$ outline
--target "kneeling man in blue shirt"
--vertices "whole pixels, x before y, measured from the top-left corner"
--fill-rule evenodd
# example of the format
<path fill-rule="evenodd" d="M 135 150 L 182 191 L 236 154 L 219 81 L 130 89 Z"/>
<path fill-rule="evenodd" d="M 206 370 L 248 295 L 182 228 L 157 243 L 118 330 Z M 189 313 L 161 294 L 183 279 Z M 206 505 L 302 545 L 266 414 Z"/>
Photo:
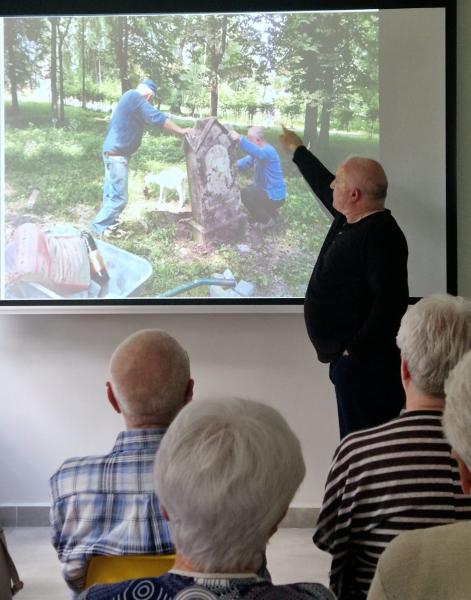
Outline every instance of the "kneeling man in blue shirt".
<path fill-rule="evenodd" d="M 95 235 L 107 237 L 116 227 L 120 215 L 127 203 L 128 191 L 128 174 L 129 158 L 140 146 L 145 126 L 151 126 L 163 129 L 182 136 L 190 129 L 181 127 L 169 119 L 167 115 L 157 110 L 151 104 L 157 90 L 156 84 L 152 80 L 148 79 L 140 83 L 137 88 L 125 92 L 119 101 L 113 113 L 103 146 L 103 157 L 105 169 L 103 196 L 103 206 L 92 222 L 92 229 Z"/>
<path fill-rule="evenodd" d="M 263 128 L 258 126 L 249 128 L 247 136 L 240 136 L 236 131 L 231 131 L 229 135 L 235 141 L 239 141 L 241 150 L 247 155 L 237 161 L 238 171 L 245 171 L 253 168 L 253 183 L 241 190 L 241 200 L 249 214 L 249 219 L 253 222 L 267 224 L 271 219 L 276 218 L 279 208 L 284 204 L 286 193 L 286 187 L 283 175 L 280 158 L 277 150 L 266 141 Z"/>

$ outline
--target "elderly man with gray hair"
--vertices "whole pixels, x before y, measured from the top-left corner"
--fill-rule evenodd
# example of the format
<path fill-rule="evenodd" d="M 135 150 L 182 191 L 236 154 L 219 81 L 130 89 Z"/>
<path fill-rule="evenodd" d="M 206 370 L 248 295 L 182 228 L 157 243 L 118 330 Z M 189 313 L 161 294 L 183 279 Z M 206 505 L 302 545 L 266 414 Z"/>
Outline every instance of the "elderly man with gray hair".
<path fill-rule="evenodd" d="M 389 209 L 385 208 L 388 181 L 383 168 L 376 160 L 362 157 L 352 157 L 341 164 L 334 175 L 303 144 L 302 140 L 293 132 L 284 128 L 279 140 L 287 151 L 293 154 L 293 160 L 323 206 L 332 215 L 333 220 L 318 256 L 306 291 L 304 313 L 307 332 L 321 362 L 329 364 L 329 376 L 335 387 L 341 439 L 349 433 L 384 423 L 398 415 L 404 404 L 404 397 L 399 374 L 400 357 L 395 341 L 401 318 L 406 311 L 409 299 L 407 275 L 408 248 L 405 237 Z"/>
<path fill-rule="evenodd" d="M 324 499 L 313 539 L 319 548 L 332 554 L 330 586 L 340 599 L 365 599 L 379 558 L 389 542 L 402 531 L 471 518 L 471 498 L 463 495 L 460 488 L 457 465 L 451 454 L 451 449 L 444 438 L 441 422 L 444 405 L 444 385 L 449 372 L 471 347 L 471 301 L 447 295 L 433 295 L 419 301 L 403 317 L 397 338 L 401 354 L 401 377 L 406 396 L 406 410 L 402 415 L 386 424 L 347 436 L 337 448 L 327 480 Z"/>
<path fill-rule="evenodd" d="M 247 210 L 249 219 L 253 224 L 257 224 L 263 228 L 273 226 L 278 216 L 278 212 L 285 202 L 286 188 L 280 157 L 276 149 L 266 141 L 264 127 L 255 126 L 248 129 L 247 136 L 241 136 L 235 131 L 231 131 L 229 135 L 233 141 L 239 142 L 239 146 L 245 155 L 237 161 L 238 170 L 242 172 L 253 170 L 253 180 L 252 184 L 241 189 L 241 200 Z"/>
<path fill-rule="evenodd" d="M 192 399 L 193 389 L 188 355 L 178 342 L 166 332 L 156 329 L 139 331 L 122 342 L 112 355 L 109 370 L 110 377 L 106 385 L 108 399 L 113 409 L 123 416 L 126 427 L 119 435 L 111 452 L 103 456 L 90 456 L 67 459 L 50 480 L 52 500 L 51 517 L 52 541 L 62 565 L 62 570 L 66 583 L 76 592 L 83 588 L 89 559 L 95 555 L 111 555 L 165 553 L 173 553 L 174 547 L 152 485 L 152 473 L 155 454 L 169 425 L 181 408 Z"/>
<path fill-rule="evenodd" d="M 469 568 L 471 556 L 471 520 L 402 534 L 388 546 L 381 558 L 367 600 L 393 600 L 397 598 L 403 600 L 463 600 L 471 597 L 471 572 Z M 446 401 L 443 419 L 445 434 L 453 449 L 453 453 L 458 462 L 462 489 L 465 494 L 470 494 L 471 490 L 471 351 L 468 351 L 452 371 L 445 385 Z"/>
<path fill-rule="evenodd" d="M 193 402 L 183 409 L 169 428 L 156 457 L 155 474 L 156 489 L 162 504 L 162 510 L 169 522 L 176 548 L 175 568 L 161 577 L 137 580 L 106 586 L 93 586 L 80 597 L 86 600 L 110 600 L 120 598 L 211 600 L 248 598 L 260 600 L 304 599 L 333 600 L 334 596 L 322 585 L 309 583 L 276 586 L 255 574 L 262 564 L 267 542 L 276 530 L 305 474 L 305 468 L 299 441 L 284 419 L 276 410 L 260 403 L 239 399 Z"/>
<path fill-rule="evenodd" d="M 152 105 L 153 100 L 157 92 L 157 85 L 150 79 L 146 79 L 139 84 L 136 89 L 132 89 L 125 92 L 114 109 L 103 146 L 103 158 L 105 170 L 102 207 L 93 220 L 91 227 L 94 234 L 106 238 L 117 234 L 118 220 L 127 203 L 128 197 L 128 177 L 130 157 L 135 153 L 140 146 L 145 128 L 150 127 L 160 129 L 183 136 L 191 129 L 181 127 L 170 119 L 166 114 L 155 109 Z"/>

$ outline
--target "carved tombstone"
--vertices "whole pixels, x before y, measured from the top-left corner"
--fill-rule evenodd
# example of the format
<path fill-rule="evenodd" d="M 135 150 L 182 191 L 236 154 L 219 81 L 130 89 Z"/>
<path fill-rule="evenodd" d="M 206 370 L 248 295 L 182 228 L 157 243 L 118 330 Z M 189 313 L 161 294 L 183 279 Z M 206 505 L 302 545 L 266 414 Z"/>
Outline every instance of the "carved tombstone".
<path fill-rule="evenodd" d="M 193 217 L 190 222 L 196 240 L 203 243 L 216 241 L 223 242 L 238 241 L 245 234 L 246 218 L 242 209 L 237 169 L 236 152 L 237 145 L 228 137 L 228 130 L 213 117 L 199 120 L 194 128 L 194 132 L 185 136 L 185 150 L 187 165 L 189 186 Z"/>

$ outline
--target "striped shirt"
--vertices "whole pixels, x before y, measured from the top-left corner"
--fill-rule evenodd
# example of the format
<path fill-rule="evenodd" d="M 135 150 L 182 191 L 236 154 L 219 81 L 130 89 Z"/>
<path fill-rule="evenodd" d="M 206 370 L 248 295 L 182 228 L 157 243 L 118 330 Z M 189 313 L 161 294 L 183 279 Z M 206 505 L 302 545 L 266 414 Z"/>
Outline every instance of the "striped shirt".
<path fill-rule="evenodd" d="M 386 424 L 364 431 L 351 434 L 342 441 L 336 450 L 327 480 L 324 499 L 313 537 L 314 544 L 332 555 L 330 586 L 339 599 L 366 599 L 379 557 L 389 542 L 403 531 L 450 523 L 459 519 L 471 519 L 471 497 L 462 494 L 456 461 L 451 457 L 451 450 L 443 435 L 441 423 L 442 412 L 427 410 L 407 412 Z"/>
<path fill-rule="evenodd" d="M 167 524 L 161 514 L 158 500 L 153 491 L 153 462 L 165 429 L 136 429 L 120 432 L 111 454 L 103 456 L 91 456 L 68 459 L 50 479 L 52 501 L 51 514 L 52 542 L 63 565 L 63 576 L 70 587 L 77 591 L 83 588 L 89 559 L 94 555 L 107 555 L 173 553 L 174 549 Z"/>

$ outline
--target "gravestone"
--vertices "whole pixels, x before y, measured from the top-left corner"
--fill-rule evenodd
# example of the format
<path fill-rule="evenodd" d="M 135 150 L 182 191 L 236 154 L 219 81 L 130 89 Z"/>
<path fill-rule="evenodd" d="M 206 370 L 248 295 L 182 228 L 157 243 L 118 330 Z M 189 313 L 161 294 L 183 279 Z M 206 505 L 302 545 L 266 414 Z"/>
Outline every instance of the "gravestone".
<path fill-rule="evenodd" d="M 185 136 L 185 152 L 187 164 L 188 180 L 192 209 L 192 218 L 189 222 L 195 239 L 201 243 L 214 242 L 238 242 L 244 237 L 246 228 L 246 219 L 242 206 L 238 178 L 236 153 L 238 146 L 229 138 L 227 129 L 216 120 L 215 116 L 210 118 L 198 120 L 193 132 Z"/>

